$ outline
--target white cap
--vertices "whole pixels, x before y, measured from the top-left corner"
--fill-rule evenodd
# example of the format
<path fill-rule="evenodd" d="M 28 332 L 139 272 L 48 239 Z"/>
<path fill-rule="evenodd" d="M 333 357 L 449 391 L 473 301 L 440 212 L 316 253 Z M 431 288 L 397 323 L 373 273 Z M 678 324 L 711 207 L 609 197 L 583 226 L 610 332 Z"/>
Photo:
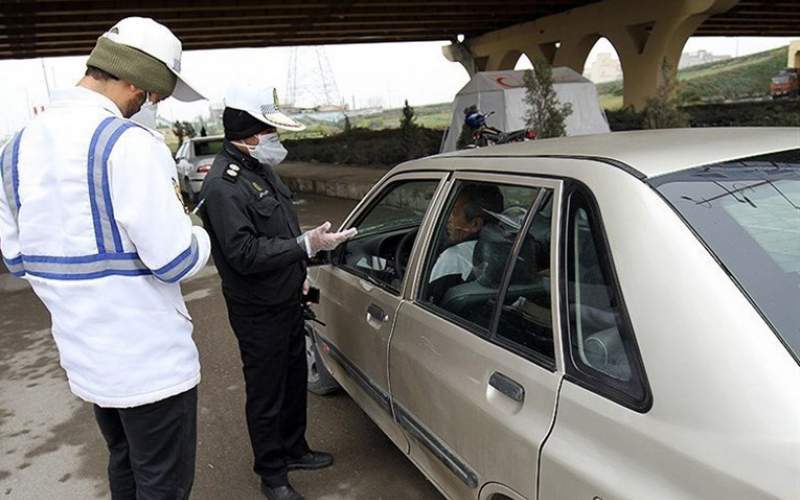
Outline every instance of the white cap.
<path fill-rule="evenodd" d="M 163 62 L 167 67 L 177 78 L 176 86 L 171 96 L 181 101 L 194 101 L 206 98 L 190 85 L 180 73 L 181 69 L 182 44 L 178 38 L 166 27 L 150 18 L 134 17 L 128 17 L 120 21 L 102 35 L 113 42 L 135 48 Z"/>
<path fill-rule="evenodd" d="M 301 131 L 305 129 L 305 125 L 301 124 L 280 111 L 278 107 L 277 90 L 272 87 L 259 87 L 247 84 L 234 84 L 228 88 L 224 100 L 224 106 L 246 112 L 254 118 L 268 125 L 281 129 L 293 131 Z"/>

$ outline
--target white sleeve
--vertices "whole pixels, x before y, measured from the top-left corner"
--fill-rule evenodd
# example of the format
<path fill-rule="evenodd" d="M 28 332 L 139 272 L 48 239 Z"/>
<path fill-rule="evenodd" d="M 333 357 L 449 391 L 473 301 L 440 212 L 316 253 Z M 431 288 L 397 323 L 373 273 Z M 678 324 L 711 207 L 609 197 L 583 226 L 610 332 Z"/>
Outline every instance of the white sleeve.
<path fill-rule="evenodd" d="M 114 147 L 109 158 L 109 169 L 110 187 L 115 220 L 132 241 L 141 260 L 160 281 L 172 283 L 186 279 L 201 269 L 207 262 L 210 250 L 210 242 L 206 231 L 200 227 L 193 227 L 181 201 L 174 161 L 166 145 L 143 129 L 133 128 L 124 133 Z"/>
<path fill-rule="evenodd" d="M 13 203 L 13 199 L 9 202 L 6 197 L 5 191 L 0 184 L 0 252 L 2 255 L 4 263 L 11 273 L 18 276 L 22 276 L 22 268 L 20 244 L 18 237 L 18 227 L 8 203 Z M 0 146 L 0 158 L 4 149 Z"/>

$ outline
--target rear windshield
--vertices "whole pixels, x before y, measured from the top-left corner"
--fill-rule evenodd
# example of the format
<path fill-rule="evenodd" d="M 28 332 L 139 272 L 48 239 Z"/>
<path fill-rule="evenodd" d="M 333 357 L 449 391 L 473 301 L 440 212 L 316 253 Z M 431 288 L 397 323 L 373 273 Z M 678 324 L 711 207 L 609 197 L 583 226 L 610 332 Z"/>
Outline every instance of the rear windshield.
<path fill-rule="evenodd" d="M 222 151 L 223 142 L 222 138 L 218 140 L 215 140 L 199 142 L 195 142 L 194 147 L 196 157 L 216 155 L 218 153 Z"/>
<path fill-rule="evenodd" d="M 764 316 L 798 362 L 800 362 L 800 148 L 786 151 L 701 167 L 652 179 L 650 183 L 672 204 L 716 256 Z"/>

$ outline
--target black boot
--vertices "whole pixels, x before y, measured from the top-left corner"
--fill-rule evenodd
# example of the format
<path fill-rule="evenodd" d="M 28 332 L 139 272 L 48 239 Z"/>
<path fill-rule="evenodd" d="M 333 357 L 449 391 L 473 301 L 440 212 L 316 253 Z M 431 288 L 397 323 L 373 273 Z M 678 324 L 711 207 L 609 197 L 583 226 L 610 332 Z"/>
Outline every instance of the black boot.
<path fill-rule="evenodd" d="M 332 455 L 329 453 L 318 451 L 310 451 L 298 458 L 291 458 L 287 459 L 286 464 L 289 471 L 294 470 L 307 469 L 307 470 L 324 468 L 332 465 L 334 460 Z"/>
<path fill-rule="evenodd" d="M 262 478 L 261 485 L 261 490 L 265 497 L 270 500 L 305 500 L 303 496 L 298 493 L 292 486 L 288 484 L 271 487 Z"/>

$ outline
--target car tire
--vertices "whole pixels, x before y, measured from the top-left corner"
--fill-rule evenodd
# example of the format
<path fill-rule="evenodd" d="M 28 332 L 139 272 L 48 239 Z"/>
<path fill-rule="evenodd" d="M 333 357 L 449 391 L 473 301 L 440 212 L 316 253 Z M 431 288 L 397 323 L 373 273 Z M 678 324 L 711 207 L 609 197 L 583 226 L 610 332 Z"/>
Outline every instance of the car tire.
<path fill-rule="evenodd" d="M 326 395 L 334 392 L 338 390 L 340 386 L 326 368 L 320 356 L 316 340 L 310 327 L 306 326 L 305 336 L 306 346 L 307 368 L 307 387 L 309 392 L 318 395 Z"/>

